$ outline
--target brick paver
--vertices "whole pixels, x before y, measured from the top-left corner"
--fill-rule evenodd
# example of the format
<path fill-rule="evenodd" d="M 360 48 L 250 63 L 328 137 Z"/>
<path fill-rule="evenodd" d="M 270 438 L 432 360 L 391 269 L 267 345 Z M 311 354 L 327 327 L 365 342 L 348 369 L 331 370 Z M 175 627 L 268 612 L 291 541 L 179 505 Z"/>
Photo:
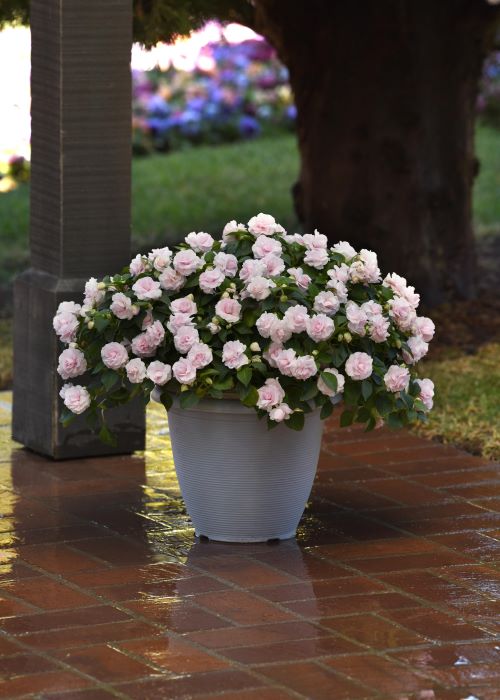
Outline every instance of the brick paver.
<path fill-rule="evenodd" d="M 0 394 L 0 673 L 0 698 L 39 698 L 43 700 L 103 700 L 110 698 L 224 700 L 366 700 L 500 700 L 500 511 L 500 465 L 409 434 L 382 429 L 367 435 L 356 428 L 338 430 L 334 419 L 327 425 L 315 487 L 296 540 L 272 545 L 229 545 L 196 541 L 178 491 L 162 408 L 149 410 L 148 448 L 144 455 L 52 462 L 22 449 L 9 439 L 9 394 Z"/>

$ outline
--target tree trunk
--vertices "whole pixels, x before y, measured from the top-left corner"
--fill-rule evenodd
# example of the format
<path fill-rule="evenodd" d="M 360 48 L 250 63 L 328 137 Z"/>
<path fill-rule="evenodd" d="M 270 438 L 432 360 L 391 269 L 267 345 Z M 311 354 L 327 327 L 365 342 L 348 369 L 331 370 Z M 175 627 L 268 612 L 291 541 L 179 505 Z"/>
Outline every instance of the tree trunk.
<path fill-rule="evenodd" d="M 406 276 L 430 306 L 448 299 L 472 297 L 475 290 L 475 258 L 471 214 L 472 185 L 477 168 L 474 152 L 474 123 L 477 88 L 482 62 L 498 18 L 498 11 L 483 0 L 298 0 L 285 5 L 279 0 L 257 0 L 256 27 L 272 41 L 288 68 L 298 111 L 297 127 L 301 161 L 299 180 L 293 188 L 296 210 L 307 231 L 316 227 L 333 241 L 347 240 L 355 246 L 376 250 L 384 272 L 395 271 Z"/>

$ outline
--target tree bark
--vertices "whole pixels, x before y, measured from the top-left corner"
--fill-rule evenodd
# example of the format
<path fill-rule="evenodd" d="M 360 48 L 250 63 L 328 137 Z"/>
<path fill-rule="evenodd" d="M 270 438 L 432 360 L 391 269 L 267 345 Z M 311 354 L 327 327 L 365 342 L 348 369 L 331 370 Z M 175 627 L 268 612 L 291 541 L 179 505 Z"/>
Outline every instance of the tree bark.
<path fill-rule="evenodd" d="M 477 167 L 474 152 L 474 125 L 477 88 L 482 62 L 498 20 L 498 10 L 482 0 L 344 0 L 298 0 L 284 5 L 278 0 L 256 0 L 256 26 L 274 44 L 288 68 L 298 111 L 297 127 L 301 162 L 299 178 L 293 190 L 296 210 L 307 231 L 316 227 L 333 241 L 345 239 L 359 248 L 366 247 L 377 251 L 383 271 L 403 274 L 416 286 L 428 306 L 450 299 L 473 297 L 475 290 L 475 257 L 471 213 L 472 186 Z"/>

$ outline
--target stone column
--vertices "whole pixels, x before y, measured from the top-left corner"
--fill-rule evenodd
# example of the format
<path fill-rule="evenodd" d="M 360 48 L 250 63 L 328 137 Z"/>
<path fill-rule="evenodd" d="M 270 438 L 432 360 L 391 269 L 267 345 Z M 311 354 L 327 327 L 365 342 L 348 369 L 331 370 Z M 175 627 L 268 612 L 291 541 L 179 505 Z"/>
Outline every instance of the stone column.
<path fill-rule="evenodd" d="M 57 459 L 82 456 L 125 453 L 142 448 L 144 443 L 144 408 L 136 403 L 109 412 L 109 423 L 119 437 L 117 449 L 104 445 L 87 428 L 84 418 L 80 417 L 66 430 L 58 421 L 61 405 L 58 393 L 61 383 L 56 371 L 57 358 L 61 348 L 52 329 L 52 319 L 61 300 L 81 301 L 84 283 L 91 276 L 97 277 L 120 270 L 130 259 L 131 149 L 131 95 L 130 56 L 132 37 L 132 0 L 31 0 L 32 58 L 32 162 L 30 239 L 31 267 L 17 279 L 14 291 L 15 331 L 13 437 L 29 448 Z"/>

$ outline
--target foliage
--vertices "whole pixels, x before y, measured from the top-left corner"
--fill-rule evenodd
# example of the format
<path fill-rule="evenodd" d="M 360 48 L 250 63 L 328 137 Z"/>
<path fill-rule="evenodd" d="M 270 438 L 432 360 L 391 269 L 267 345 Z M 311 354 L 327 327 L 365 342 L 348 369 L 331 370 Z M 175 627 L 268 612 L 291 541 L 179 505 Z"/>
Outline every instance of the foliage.
<path fill-rule="evenodd" d="M 479 88 L 479 93 L 477 105 L 478 111 L 482 121 L 500 130 L 500 51 L 496 50 L 490 54 L 484 63 Z"/>
<path fill-rule="evenodd" d="M 295 111 L 288 82 L 288 73 L 267 43 L 261 40 L 252 40 L 236 44 L 221 42 L 209 44 L 202 49 L 196 69 L 190 72 L 170 68 L 166 71 L 133 71 L 133 99 L 134 151 L 140 155 L 154 150 L 169 151 L 186 145 L 213 144 L 255 137 L 261 132 L 293 127 Z"/>
<path fill-rule="evenodd" d="M 420 434 L 430 437 L 437 437 L 445 442 L 454 444 L 474 453 L 478 453 L 493 459 L 500 459 L 500 344 L 494 343 L 480 347 L 477 353 L 450 357 L 437 361 L 424 361 L 425 372 L 434 380 L 436 387 L 436 399 L 435 408 L 425 425 L 420 425 L 417 429 Z"/>
<path fill-rule="evenodd" d="M 9 387 L 12 381 L 12 324 L 10 320 L 4 319 L 0 319 L 0 390 Z"/>
<path fill-rule="evenodd" d="M 345 408 L 341 420 L 342 426 L 361 421 L 371 430 L 381 418 L 394 428 L 422 419 L 432 406 L 432 382 L 418 379 L 414 366 L 425 353 L 435 328 L 431 320 L 416 315 L 419 298 L 403 279 L 392 273 L 382 281 L 375 253 L 365 250 L 357 252 L 345 241 L 328 248 L 327 237 L 318 233 L 288 235 L 272 216 L 260 214 L 244 225 L 231 221 L 224 228 L 222 242 L 205 233 L 190 233 L 173 252 L 167 246 L 137 257 L 120 274 L 87 281 L 83 306 L 63 301 L 54 319 L 54 329 L 67 348 L 60 355 L 58 371 L 65 381 L 90 372 L 88 387 L 66 383 L 60 392 L 66 407 L 61 420 L 66 425 L 74 414 L 86 413 L 96 422 L 106 409 L 142 394 L 147 402 L 152 389 L 168 409 L 174 393 L 180 396 L 180 407 L 190 408 L 204 397 L 221 399 L 230 391 L 245 405 L 256 409 L 259 417 L 267 416 L 269 428 L 281 420 L 294 429 L 302 429 L 305 414 L 317 407 L 324 419 L 332 413 L 332 399 L 342 396 Z M 101 427 L 101 438 L 111 439 L 105 427 Z"/>

